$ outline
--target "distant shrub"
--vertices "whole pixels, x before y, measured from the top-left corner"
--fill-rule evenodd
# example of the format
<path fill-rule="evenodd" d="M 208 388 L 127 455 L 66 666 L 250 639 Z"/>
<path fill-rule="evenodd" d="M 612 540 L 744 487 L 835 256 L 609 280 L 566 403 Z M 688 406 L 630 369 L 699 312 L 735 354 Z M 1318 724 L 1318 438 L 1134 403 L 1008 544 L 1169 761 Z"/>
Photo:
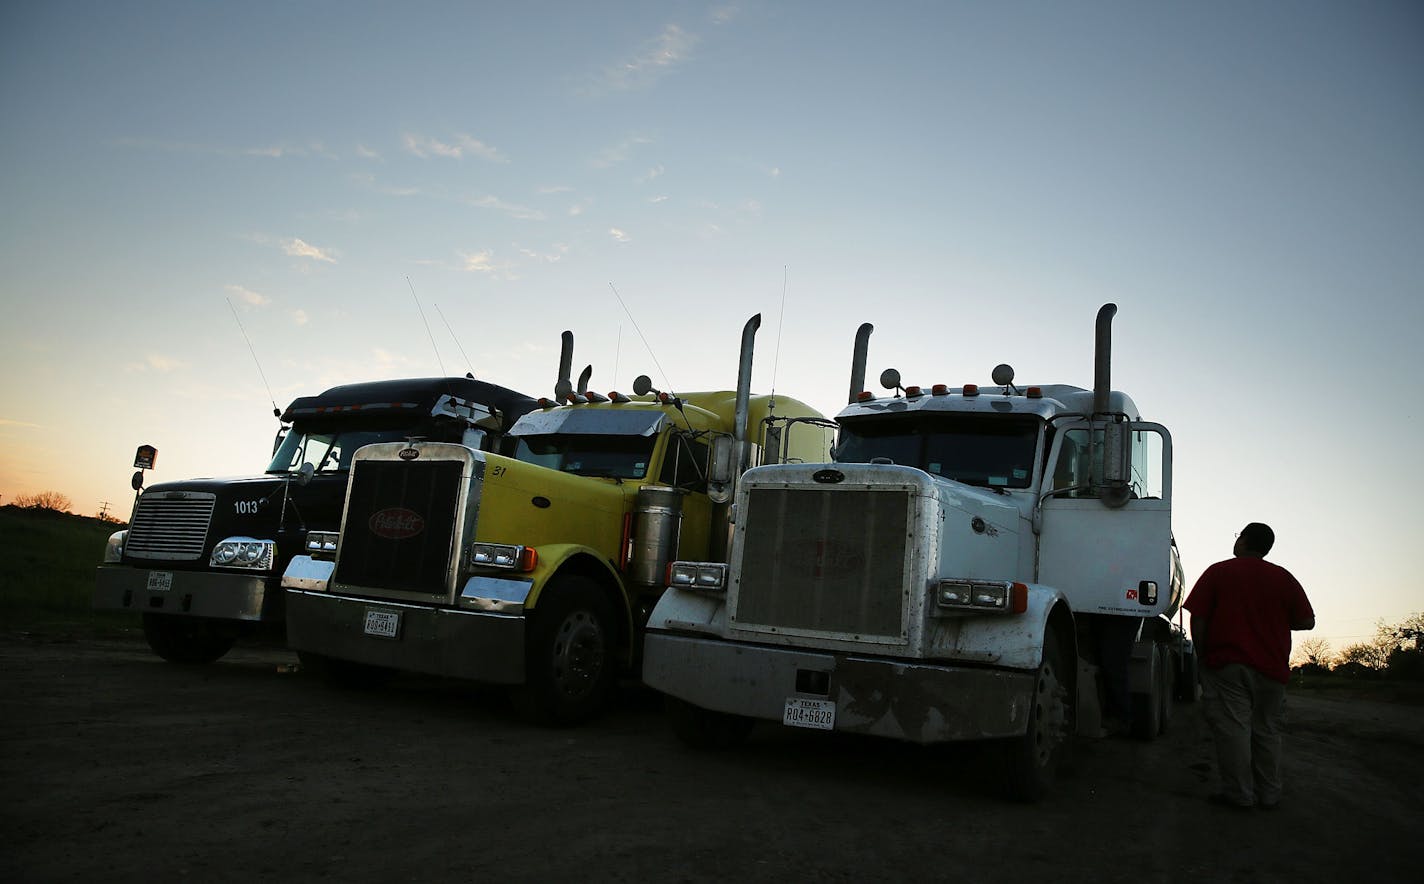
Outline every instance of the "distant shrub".
<path fill-rule="evenodd" d="M 72 502 L 67 496 L 55 491 L 43 491 L 32 494 L 15 496 L 14 505 L 27 509 L 35 509 L 52 510 L 56 512 L 67 513 L 71 510 Z"/>

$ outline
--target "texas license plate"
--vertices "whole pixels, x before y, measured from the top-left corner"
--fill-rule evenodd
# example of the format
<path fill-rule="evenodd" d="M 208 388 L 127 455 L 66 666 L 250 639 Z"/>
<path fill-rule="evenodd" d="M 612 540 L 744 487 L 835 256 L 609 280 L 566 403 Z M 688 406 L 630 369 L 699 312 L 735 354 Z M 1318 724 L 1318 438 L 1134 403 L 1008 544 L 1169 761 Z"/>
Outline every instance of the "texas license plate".
<path fill-rule="evenodd" d="M 397 638 L 399 629 L 400 617 L 400 612 L 372 610 L 365 611 L 364 634 L 384 638 Z"/>
<path fill-rule="evenodd" d="M 173 576 L 172 572 L 158 571 L 150 571 L 147 580 L 147 589 L 151 592 L 168 592 L 172 589 Z"/>
<path fill-rule="evenodd" d="M 835 721 L 836 705 L 833 700 L 819 700 L 800 697 L 787 697 L 783 717 L 783 725 L 812 729 L 833 730 Z"/>

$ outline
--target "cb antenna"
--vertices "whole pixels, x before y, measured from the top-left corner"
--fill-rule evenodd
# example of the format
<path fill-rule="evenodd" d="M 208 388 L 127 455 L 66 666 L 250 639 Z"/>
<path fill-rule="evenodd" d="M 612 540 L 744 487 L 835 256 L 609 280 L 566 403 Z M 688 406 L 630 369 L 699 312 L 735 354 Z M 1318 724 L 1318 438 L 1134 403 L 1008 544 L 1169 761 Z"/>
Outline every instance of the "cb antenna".
<path fill-rule="evenodd" d="M 770 398 L 770 408 L 774 410 L 775 404 L 776 377 L 779 364 L 779 354 L 784 317 L 784 311 L 786 300 L 788 275 L 787 266 L 783 264 L 783 289 L 779 314 L 777 335 L 774 356 Z"/>
<path fill-rule="evenodd" d="M 236 311 L 229 298 L 225 299 L 237 323 L 251 354 L 260 376 L 272 402 L 274 417 L 280 418 L 282 413 L 276 404 L 269 385 L 253 347 Z"/>
<path fill-rule="evenodd" d="M 432 304 L 450 334 L 462 356 L 465 359 L 471 378 L 474 377 L 473 367 L 464 351 L 462 346 L 450 325 L 443 315 L 437 303 Z"/>
<path fill-rule="evenodd" d="M 671 383 L 648 342 L 638 326 L 635 319 L 624 302 L 615 286 L 610 282 L 610 287 L 643 343 L 659 372 L 663 376 L 665 384 L 670 391 L 676 389 Z"/>
<path fill-rule="evenodd" d="M 406 279 L 419 314 L 425 327 L 441 373 L 441 377 L 448 377 L 432 334 L 429 325 L 409 277 L 407 274 Z"/>

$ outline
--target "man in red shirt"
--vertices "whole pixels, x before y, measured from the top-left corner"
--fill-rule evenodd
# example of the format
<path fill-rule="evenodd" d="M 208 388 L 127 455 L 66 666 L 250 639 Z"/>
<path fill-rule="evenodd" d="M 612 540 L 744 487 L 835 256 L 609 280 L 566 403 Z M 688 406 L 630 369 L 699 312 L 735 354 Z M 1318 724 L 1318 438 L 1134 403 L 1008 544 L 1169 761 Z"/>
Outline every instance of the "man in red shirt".
<path fill-rule="evenodd" d="M 1183 607 L 1189 612 L 1192 637 L 1201 659 L 1204 712 L 1215 739 L 1221 790 L 1211 801 L 1232 807 L 1274 809 L 1281 796 L 1280 755 L 1292 630 L 1313 630 L 1316 617 L 1303 589 L 1289 571 L 1263 559 L 1274 544 L 1274 532 L 1265 524 L 1252 522 L 1237 535 L 1232 558 L 1209 566 L 1198 580 Z"/>

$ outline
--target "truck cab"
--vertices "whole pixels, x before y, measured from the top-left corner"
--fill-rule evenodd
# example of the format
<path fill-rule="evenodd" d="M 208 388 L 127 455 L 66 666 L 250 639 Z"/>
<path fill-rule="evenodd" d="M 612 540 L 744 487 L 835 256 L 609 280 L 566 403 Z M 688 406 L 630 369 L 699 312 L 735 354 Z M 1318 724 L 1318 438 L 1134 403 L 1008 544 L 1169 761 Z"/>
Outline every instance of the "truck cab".
<path fill-rule="evenodd" d="M 1160 707 L 1168 661 L 1157 643 L 1168 640 L 1182 585 L 1171 529 L 1171 439 L 1164 426 L 1142 421 L 1133 400 L 1107 386 L 1105 356 L 1093 390 L 1067 385 L 1017 385 L 1007 364 L 994 369 L 994 386 L 904 386 L 894 369 L 881 375 L 892 396 L 878 397 L 863 388 L 868 323 L 859 334 L 849 402 L 836 418 L 840 433 L 831 463 L 765 466 L 749 471 L 738 485 L 735 528 L 727 565 L 675 561 L 670 586 L 649 618 L 643 678 L 665 695 L 677 735 L 693 745 L 721 745 L 742 739 L 756 720 L 921 742 L 997 739 L 1006 754 L 1005 783 L 1020 798 L 1041 795 L 1077 732 L 1097 733 L 1105 706 L 1122 712 L 1142 690 Z M 1109 346 L 1100 314 L 1099 354 Z"/>
<path fill-rule="evenodd" d="M 145 636 L 155 653 L 175 663 L 205 663 L 221 658 L 238 638 L 265 625 L 281 626 L 285 615 L 279 577 L 291 557 L 304 547 L 309 531 L 334 530 L 340 519 L 351 463 L 358 448 L 373 443 L 422 438 L 498 450 L 516 419 L 536 406 L 536 400 L 505 388 L 468 378 L 431 378 L 380 381 L 336 386 L 318 395 L 298 398 L 285 410 L 271 460 L 263 475 L 164 482 L 143 489 L 135 476 L 138 494 L 128 528 L 111 536 L 96 578 L 95 608 L 141 613 Z"/>
<path fill-rule="evenodd" d="M 666 564 L 673 559 L 725 556 L 728 507 L 738 451 L 773 462 L 826 459 L 830 430 L 820 414 L 789 396 L 752 396 L 749 387 L 752 318 L 743 334 L 743 380 L 736 390 L 675 394 L 653 390 L 647 377 L 635 383 L 634 395 L 589 393 L 587 369 L 576 390 L 567 378 L 573 337 L 567 333 L 555 395 L 513 425 L 506 455 L 455 444 L 422 442 L 366 446 L 356 453 L 340 531 L 312 543 L 286 569 L 289 643 L 308 665 L 344 681 L 375 670 L 405 670 L 510 686 L 520 709 L 536 721 L 568 724 L 599 712 L 617 675 L 636 667 L 645 619 L 665 585 Z"/>

